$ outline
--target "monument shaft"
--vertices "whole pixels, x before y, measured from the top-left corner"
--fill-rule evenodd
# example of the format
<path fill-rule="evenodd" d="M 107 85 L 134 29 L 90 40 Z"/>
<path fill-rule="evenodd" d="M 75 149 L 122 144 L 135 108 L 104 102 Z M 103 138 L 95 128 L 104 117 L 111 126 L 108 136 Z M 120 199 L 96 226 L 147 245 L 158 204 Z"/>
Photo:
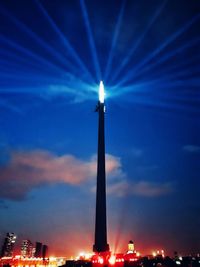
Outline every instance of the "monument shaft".
<path fill-rule="evenodd" d="M 107 243 L 107 230 L 106 209 L 106 181 L 105 160 L 105 144 L 104 123 L 104 108 L 105 108 L 104 104 L 99 101 L 98 105 L 97 110 L 99 114 L 98 143 L 98 150 L 97 171 L 97 179 L 96 200 L 96 208 L 95 229 L 95 243 L 93 247 L 93 251 L 96 252 L 105 252 L 109 251 L 109 246 Z"/>

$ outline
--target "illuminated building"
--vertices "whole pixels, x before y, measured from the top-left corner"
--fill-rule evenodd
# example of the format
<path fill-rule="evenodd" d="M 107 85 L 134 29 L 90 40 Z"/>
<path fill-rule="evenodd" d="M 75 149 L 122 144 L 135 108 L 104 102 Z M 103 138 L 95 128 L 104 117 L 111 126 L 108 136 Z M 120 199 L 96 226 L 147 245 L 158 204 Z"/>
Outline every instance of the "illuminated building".
<path fill-rule="evenodd" d="M 13 252 L 14 246 L 16 239 L 16 235 L 13 233 L 7 233 L 2 247 L 1 253 L 1 257 L 11 257 L 13 256 Z"/>
<path fill-rule="evenodd" d="M 32 249 L 32 256 L 30 257 L 34 257 L 35 256 L 35 252 L 36 250 L 34 246 Z"/>
<path fill-rule="evenodd" d="M 98 148 L 97 171 L 97 177 L 96 200 L 96 207 L 95 230 L 95 241 L 93 247 L 93 251 L 98 253 L 101 252 L 109 252 L 109 246 L 107 242 L 107 232 L 106 209 L 106 184 L 105 161 L 105 145 L 104 122 L 104 113 L 105 109 L 104 100 L 104 86 L 102 81 L 100 82 L 99 93 L 99 99 L 98 104 L 96 110 L 97 111 L 99 115 L 98 134 Z"/>
<path fill-rule="evenodd" d="M 21 256 L 26 257 L 32 257 L 33 245 L 30 240 L 23 240 L 21 246 Z"/>
<path fill-rule="evenodd" d="M 130 240 L 128 244 L 128 252 L 126 253 L 133 253 L 134 251 L 134 244 L 132 240 Z"/>
<path fill-rule="evenodd" d="M 37 258 L 41 258 L 42 256 L 42 243 L 38 242 L 36 242 L 35 249 L 35 255 L 33 255 Z"/>

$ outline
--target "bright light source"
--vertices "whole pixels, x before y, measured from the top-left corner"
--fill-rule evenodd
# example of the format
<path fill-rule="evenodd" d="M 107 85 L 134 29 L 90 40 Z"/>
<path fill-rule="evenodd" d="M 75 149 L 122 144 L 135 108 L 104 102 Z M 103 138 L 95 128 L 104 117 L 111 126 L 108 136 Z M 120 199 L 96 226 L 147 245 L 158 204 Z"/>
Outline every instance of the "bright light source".
<path fill-rule="evenodd" d="M 20 255 L 16 255 L 14 258 L 16 259 L 20 259 L 21 256 Z"/>
<path fill-rule="evenodd" d="M 56 257 L 52 256 L 50 256 L 49 259 L 49 261 L 56 261 Z"/>
<path fill-rule="evenodd" d="M 99 99 L 100 103 L 104 103 L 105 94 L 104 89 L 103 81 L 100 81 L 99 90 Z"/>
<path fill-rule="evenodd" d="M 115 255 L 111 255 L 109 259 L 109 263 L 112 265 L 114 265 L 116 261 L 116 259 Z"/>
<path fill-rule="evenodd" d="M 104 259 L 101 257 L 99 257 L 98 261 L 101 265 L 102 264 L 104 263 Z"/>
<path fill-rule="evenodd" d="M 84 257 L 85 255 L 85 253 L 84 252 L 80 252 L 79 255 L 79 257 Z"/>
<path fill-rule="evenodd" d="M 152 253 L 153 257 L 157 257 L 155 256 L 157 255 L 155 251 L 153 252 Z"/>

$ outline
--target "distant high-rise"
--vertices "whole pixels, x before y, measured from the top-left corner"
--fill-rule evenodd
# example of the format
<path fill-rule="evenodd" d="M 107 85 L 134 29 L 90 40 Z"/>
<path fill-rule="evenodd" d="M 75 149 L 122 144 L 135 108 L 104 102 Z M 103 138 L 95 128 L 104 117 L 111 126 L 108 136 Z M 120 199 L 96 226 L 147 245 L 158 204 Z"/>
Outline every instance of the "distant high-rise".
<path fill-rule="evenodd" d="M 13 233 L 7 233 L 2 247 L 1 253 L 1 257 L 11 257 L 13 256 L 13 252 L 14 246 L 16 239 L 16 235 Z"/>
<path fill-rule="evenodd" d="M 42 257 L 42 243 L 38 242 L 36 242 L 35 251 L 35 255 L 33 256 L 40 258 Z"/>
<path fill-rule="evenodd" d="M 26 257 L 32 257 L 33 245 L 30 240 L 23 240 L 21 246 L 21 256 Z"/>
<path fill-rule="evenodd" d="M 43 245 L 42 248 L 42 258 L 45 259 L 48 255 L 48 246 L 47 245 Z"/>
<path fill-rule="evenodd" d="M 96 111 L 98 111 L 99 116 L 98 133 L 98 148 L 97 171 L 97 178 L 96 201 L 96 207 L 95 230 L 95 242 L 93 246 L 93 251 L 98 253 L 101 252 L 109 252 L 109 246 L 107 242 L 107 238 L 106 203 L 106 182 L 105 159 L 105 151 L 104 116 L 105 109 L 104 100 L 104 86 L 102 81 L 100 82 L 99 93 L 99 99 Z"/>

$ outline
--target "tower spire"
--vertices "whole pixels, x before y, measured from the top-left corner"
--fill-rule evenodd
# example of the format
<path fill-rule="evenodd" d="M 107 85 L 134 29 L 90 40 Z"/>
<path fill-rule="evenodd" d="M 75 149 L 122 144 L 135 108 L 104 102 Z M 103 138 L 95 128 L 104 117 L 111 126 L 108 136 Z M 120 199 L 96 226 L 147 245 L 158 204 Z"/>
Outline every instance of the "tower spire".
<path fill-rule="evenodd" d="M 106 182 L 105 159 L 105 145 L 104 122 L 104 108 L 105 110 L 104 97 L 105 95 L 103 82 L 101 80 L 99 88 L 99 99 L 97 109 L 99 115 L 98 134 L 98 148 L 97 171 L 97 177 L 96 200 L 96 207 L 95 230 L 95 242 L 93 246 L 93 251 L 96 252 L 108 252 L 109 250 L 109 246 L 107 243 L 107 231 L 106 208 Z"/>

